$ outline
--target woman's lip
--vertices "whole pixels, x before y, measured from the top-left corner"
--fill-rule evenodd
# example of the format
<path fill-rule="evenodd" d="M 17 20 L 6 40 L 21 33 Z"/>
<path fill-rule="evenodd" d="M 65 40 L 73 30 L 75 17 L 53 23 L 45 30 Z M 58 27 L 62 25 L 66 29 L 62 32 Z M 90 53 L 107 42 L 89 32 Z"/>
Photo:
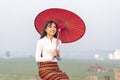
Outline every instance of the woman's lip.
<path fill-rule="evenodd" d="M 49 31 L 52 32 L 56 32 L 54 31 Z"/>

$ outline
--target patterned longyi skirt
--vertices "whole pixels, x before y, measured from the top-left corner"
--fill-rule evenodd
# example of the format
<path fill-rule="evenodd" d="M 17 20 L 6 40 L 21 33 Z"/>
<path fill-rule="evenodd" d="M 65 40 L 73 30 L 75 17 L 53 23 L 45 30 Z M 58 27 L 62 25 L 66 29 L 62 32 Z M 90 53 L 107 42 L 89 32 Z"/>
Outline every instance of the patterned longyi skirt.
<path fill-rule="evenodd" d="M 42 80 L 69 80 L 69 78 L 64 71 L 63 73 L 58 66 L 57 62 L 40 62 L 39 67 L 39 75 Z"/>

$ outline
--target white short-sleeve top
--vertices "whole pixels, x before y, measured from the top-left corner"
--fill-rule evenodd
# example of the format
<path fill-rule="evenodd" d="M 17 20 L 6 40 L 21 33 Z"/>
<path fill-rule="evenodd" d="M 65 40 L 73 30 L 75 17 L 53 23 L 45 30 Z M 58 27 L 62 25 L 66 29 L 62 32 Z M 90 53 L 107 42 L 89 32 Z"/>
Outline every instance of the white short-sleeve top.
<path fill-rule="evenodd" d="M 54 50 L 56 47 L 56 40 L 58 39 L 54 38 L 53 37 L 52 41 L 46 37 L 42 37 L 44 38 L 39 39 L 37 43 L 36 49 L 35 58 L 36 62 L 44 62 L 48 61 L 57 62 L 57 59 L 56 58 L 52 60 L 52 54 Z M 59 39 L 59 43 L 57 47 L 57 48 L 59 51 L 60 53 L 60 48 L 61 42 Z M 42 53 L 42 57 L 41 55 Z"/>

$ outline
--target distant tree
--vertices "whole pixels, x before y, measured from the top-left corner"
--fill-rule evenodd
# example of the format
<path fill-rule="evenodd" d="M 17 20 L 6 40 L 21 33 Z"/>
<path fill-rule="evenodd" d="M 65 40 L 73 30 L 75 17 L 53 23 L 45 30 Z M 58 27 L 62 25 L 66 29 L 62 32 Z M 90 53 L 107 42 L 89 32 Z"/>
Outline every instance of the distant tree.
<path fill-rule="evenodd" d="M 9 50 L 7 50 L 5 54 L 7 56 L 5 57 L 10 57 L 11 55 Z"/>

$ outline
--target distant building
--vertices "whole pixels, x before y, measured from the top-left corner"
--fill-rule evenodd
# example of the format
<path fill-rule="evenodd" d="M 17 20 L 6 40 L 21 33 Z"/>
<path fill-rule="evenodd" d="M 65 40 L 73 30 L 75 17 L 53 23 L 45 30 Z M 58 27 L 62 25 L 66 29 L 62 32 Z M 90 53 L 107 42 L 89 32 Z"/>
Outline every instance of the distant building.
<path fill-rule="evenodd" d="M 108 59 L 113 60 L 120 60 L 120 49 L 115 49 L 114 53 L 112 54 L 111 52 L 108 56 Z"/>
<path fill-rule="evenodd" d="M 104 60 L 104 58 L 98 54 L 95 54 L 94 57 L 96 60 Z"/>
<path fill-rule="evenodd" d="M 120 68 L 116 69 L 115 70 L 115 80 L 120 80 Z"/>
<path fill-rule="evenodd" d="M 88 69 L 88 71 L 99 72 L 105 72 L 107 70 L 98 64 L 93 64 L 95 65 L 91 65 Z"/>
<path fill-rule="evenodd" d="M 116 49 L 114 53 L 114 59 L 116 60 L 120 60 L 120 49 Z"/>
<path fill-rule="evenodd" d="M 108 59 L 113 60 L 114 60 L 114 56 L 111 52 L 108 56 Z"/>
<path fill-rule="evenodd" d="M 99 60 L 100 59 L 100 55 L 99 54 L 95 54 L 94 57 L 95 59 Z"/>

